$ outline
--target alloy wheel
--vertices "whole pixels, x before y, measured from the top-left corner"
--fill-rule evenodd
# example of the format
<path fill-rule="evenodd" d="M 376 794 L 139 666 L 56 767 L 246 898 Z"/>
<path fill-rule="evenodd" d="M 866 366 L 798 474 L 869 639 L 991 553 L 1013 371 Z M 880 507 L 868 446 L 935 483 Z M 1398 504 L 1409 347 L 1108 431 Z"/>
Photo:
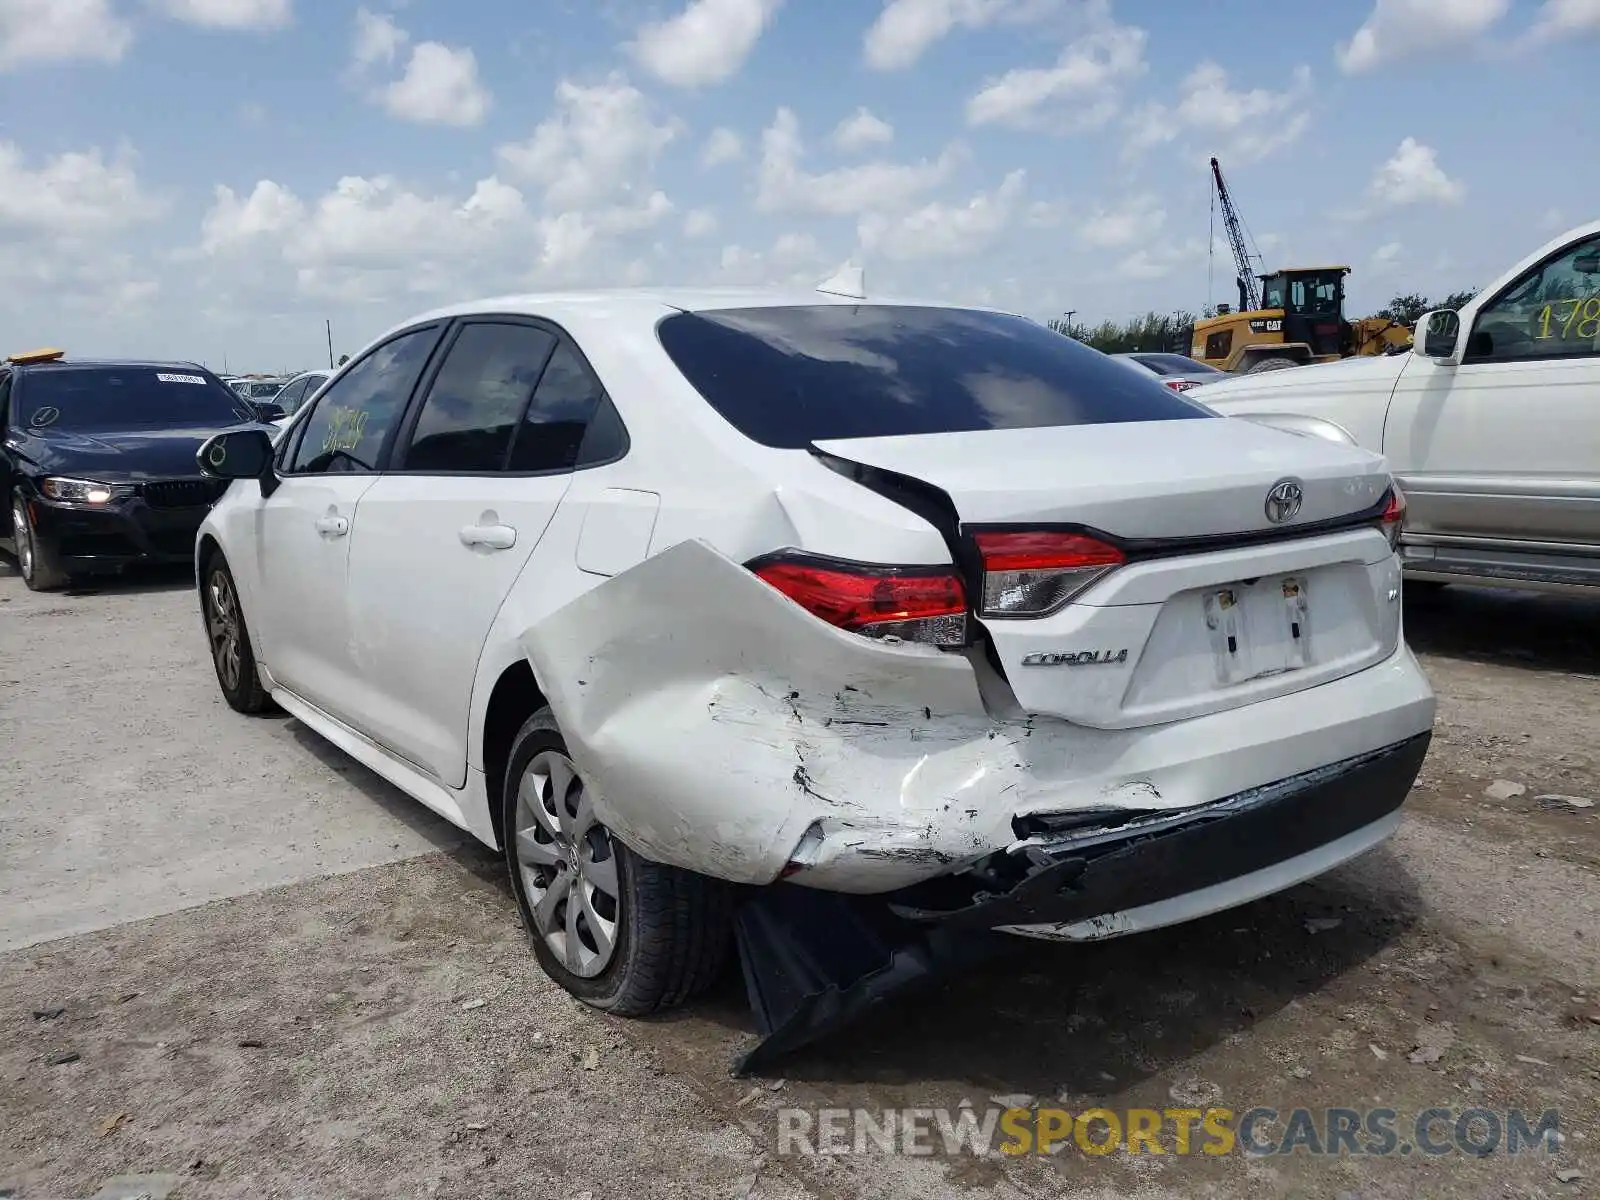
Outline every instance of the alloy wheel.
<path fill-rule="evenodd" d="M 586 789 L 574 763 L 564 753 L 550 749 L 536 754 L 524 772 L 517 795 L 514 840 L 518 868 L 537 935 L 561 964 L 576 977 L 591 978 L 603 972 L 615 955 L 622 917 L 617 852 L 608 830 L 597 821 Z"/>
<path fill-rule="evenodd" d="M 24 504 L 19 498 L 13 501 L 12 511 L 13 537 L 20 569 L 24 580 L 32 579 L 34 570 L 34 550 L 31 531 L 27 521 Z"/>
<path fill-rule="evenodd" d="M 220 570 L 211 572 L 207 594 L 207 623 L 215 665 L 220 679 L 225 689 L 232 691 L 239 687 L 243 675 L 241 650 L 242 626 L 237 599 L 231 580 Z"/>

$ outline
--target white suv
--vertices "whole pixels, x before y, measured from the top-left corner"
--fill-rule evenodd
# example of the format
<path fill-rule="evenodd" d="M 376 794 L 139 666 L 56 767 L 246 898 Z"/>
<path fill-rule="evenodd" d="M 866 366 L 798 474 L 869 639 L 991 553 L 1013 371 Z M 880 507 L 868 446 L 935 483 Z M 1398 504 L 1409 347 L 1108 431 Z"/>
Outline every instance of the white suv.
<path fill-rule="evenodd" d="M 236 480 L 207 518 L 197 545 L 198 580 L 218 678 L 233 708 L 254 713 L 272 701 L 446 818 L 502 851 L 540 962 L 572 994 L 609 1011 L 638 1015 L 683 1000 L 707 984 L 727 955 L 735 901 L 801 889 L 880 897 L 912 926 L 982 928 L 1067 940 L 1100 938 L 1182 921 L 1285 888 L 1366 850 L 1394 830 L 1433 726 L 1434 696 L 1401 636 L 1400 571 L 1392 546 L 1403 504 L 1378 455 L 1211 414 L 1164 387 L 1032 321 L 998 312 L 799 294 L 676 292 L 501 298 L 432 312 L 386 334 L 340 371 L 295 418 L 275 449 L 258 430 L 220 434 L 199 454 L 206 471 Z"/>

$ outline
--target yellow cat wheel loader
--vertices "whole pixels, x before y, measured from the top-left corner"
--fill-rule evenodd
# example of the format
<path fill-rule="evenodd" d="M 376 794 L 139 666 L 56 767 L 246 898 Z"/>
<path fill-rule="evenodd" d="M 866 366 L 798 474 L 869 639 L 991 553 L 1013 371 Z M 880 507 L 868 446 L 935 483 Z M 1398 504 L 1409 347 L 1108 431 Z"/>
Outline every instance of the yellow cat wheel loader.
<path fill-rule="evenodd" d="M 1236 261 L 1239 303 L 1237 312 L 1224 303 L 1216 306 L 1215 315 L 1195 322 L 1189 341 L 1188 356 L 1227 372 L 1250 373 L 1359 356 L 1393 353 L 1409 348 L 1413 330 L 1401 323 L 1377 316 L 1349 322 L 1344 316 L 1344 278 L 1351 272 L 1348 266 L 1289 268 L 1270 274 L 1253 274 L 1242 224 L 1215 158 L 1210 159 L 1214 196 Z"/>

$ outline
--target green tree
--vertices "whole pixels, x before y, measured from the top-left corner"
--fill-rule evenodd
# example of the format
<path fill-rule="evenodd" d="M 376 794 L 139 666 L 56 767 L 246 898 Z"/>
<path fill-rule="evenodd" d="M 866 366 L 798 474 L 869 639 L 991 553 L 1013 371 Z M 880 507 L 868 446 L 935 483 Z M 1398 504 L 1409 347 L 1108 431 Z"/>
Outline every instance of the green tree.
<path fill-rule="evenodd" d="M 1163 314 L 1152 312 L 1125 322 L 1104 321 L 1095 326 L 1054 320 L 1049 323 L 1050 328 L 1105 353 L 1150 352 L 1187 352 L 1189 333 L 1195 319 L 1194 314 L 1186 312 Z"/>
<path fill-rule="evenodd" d="M 1425 297 L 1419 294 L 1403 294 L 1395 297 L 1374 315 L 1385 319 L 1409 326 L 1414 325 L 1419 318 L 1433 307 Z"/>
<path fill-rule="evenodd" d="M 1458 310 L 1475 298 L 1478 293 L 1474 290 L 1453 292 L 1437 303 L 1434 307 L 1447 309 Z"/>

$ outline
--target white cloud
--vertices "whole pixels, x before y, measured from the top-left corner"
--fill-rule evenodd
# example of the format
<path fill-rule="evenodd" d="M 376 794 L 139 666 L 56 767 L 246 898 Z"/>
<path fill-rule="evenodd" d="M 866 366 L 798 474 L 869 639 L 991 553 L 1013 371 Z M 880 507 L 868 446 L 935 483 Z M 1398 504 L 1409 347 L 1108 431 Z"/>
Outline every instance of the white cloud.
<path fill-rule="evenodd" d="M 843 215 L 903 209 L 946 179 L 962 155 L 958 148 L 949 148 L 936 159 L 907 164 L 873 161 L 817 174 L 806 173 L 801 164 L 804 153 L 797 116 L 787 107 L 779 109 L 771 125 L 762 134 L 756 206 L 759 211 Z"/>
<path fill-rule="evenodd" d="M 66 152 L 46 160 L 36 168 L 31 167 L 17 144 L 0 140 L 0 229 L 47 235 L 82 237 L 116 232 L 160 214 L 162 205 L 144 192 L 135 174 L 133 152 L 125 147 L 109 160 L 98 147 L 83 152 Z"/>
<path fill-rule="evenodd" d="M 1371 13 L 1349 41 L 1336 47 L 1337 64 L 1347 73 L 1361 73 L 1404 58 L 1455 48 L 1480 38 L 1508 13 L 1512 0 L 1375 0 Z"/>
<path fill-rule="evenodd" d="M 700 161 L 703 166 L 709 168 L 735 161 L 743 155 L 743 142 L 737 133 L 727 127 L 717 127 L 708 137 L 701 152 Z"/>
<path fill-rule="evenodd" d="M 1063 7 L 1059 0 L 886 0 L 883 9 L 865 34 L 863 46 L 865 61 L 877 70 L 897 70 L 912 66 L 929 47 L 958 29 L 977 29 L 997 23 L 1024 24 L 1049 17 Z"/>
<path fill-rule="evenodd" d="M 1566 37 L 1600 31 L 1600 0 L 1547 0 L 1538 12 L 1525 40 L 1529 43 L 1541 43 L 1555 38 Z"/>
<path fill-rule="evenodd" d="M 73 60 L 119 61 L 133 42 L 132 26 L 114 11 L 109 0 L 0 0 L 0 72 L 27 64 Z"/>
<path fill-rule="evenodd" d="M 383 89 L 382 96 L 387 111 L 395 117 L 419 123 L 465 127 L 481 124 L 491 105 L 489 93 L 479 80 L 475 55 L 469 48 L 453 48 L 431 40 L 415 45 L 403 76 Z"/>
<path fill-rule="evenodd" d="M 233 252 L 263 237 L 276 237 L 295 229 L 305 219 L 305 206 L 291 191 L 271 180 L 260 180 L 244 201 L 229 187 L 218 185 L 214 191 L 214 202 L 203 218 L 201 229 L 201 249 L 211 255 Z"/>
<path fill-rule="evenodd" d="M 739 70 L 779 7 L 781 0 L 692 0 L 685 9 L 673 18 L 641 28 L 628 48 L 639 65 L 665 83 L 690 89 L 727 80 Z"/>
<path fill-rule="evenodd" d="M 832 133 L 831 140 L 835 147 L 846 152 L 858 152 L 876 145 L 885 145 L 893 140 L 894 132 L 893 127 L 863 106 L 858 108 L 856 112 L 842 120 Z"/>
<path fill-rule="evenodd" d="M 1259 160 L 1299 139 L 1311 120 L 1303 106 L 1310 100 L 1312 79 L 1308 66 L 1295 69 L 1289 87 L 1280 92 L 1259 88 L 1238 91 L 1230 87 L 1227 71 L 1213 61 L 1204 61 L 1190 72 L 1180 84 L 1178 101 L 1172 106 L 1150 103 L 1130 118 L 1129 153 L 1182 138 L 1186 143 L 1203 142 L 1194 152 L 1202 160 L 1214 153 L 1233 163 L 1247 163 Z M 1189 136 L 1197 133 L 1207 135 L 1203 140 Z"/>
<path fill-rule="evenodd" d="M 682 131 L 678 121 L 656 118 L 646 97 L 617 73 L 602 82 L 587 86 L 563 79 L 556 87 L 556 113 L 539 124 L 528 141 L 499 146 L 497 156 L 516 177 L 544 188 L 546 203 L 556 207 L 581 207 L 632 189 L 652 166 L 658 154 Z"/>
<path fill-rule="evenodd" d="M 864 250 L 896 260 L 966 257 L 983 251 L 1005 230 L 1015 216 L 1025 190 L 1026 172 L 1020 169 L 1010 172 L 994 190 L 977 194 L 963 205 L 949 205 L 936 202 L 895 217 L 867 213 L 858 223 L 858 236 Z"/>
<path fill-rule="evenodd" d="M 187 23 L 219 30 L 271 30 L 286 27 L 293 19 L 292 0 L 158 0 L 158 7 L 168 16 Z"/>
<path fill-rule="evenodd" d="M 695 209 L 686 214 L 683 224 L 683 235 L 689 238 L 699 238 L 711 235 L 718 227 L 718 222 L 714 213 L 705 209 Z"/>
<path fill-rule="evenodd" d="M 1392 208 L 1424 204 L 1456 205 L 1462 201 L 1465 190 L 1463 184 L 1449 178 L 1438 164 L 1435 150 L 1409 136 L 1402 140 L 1393 156 L 1378 168 L 1369 188 L 1369 198 L 1377 208 Z"/>
<path fill-rule="evenodd" d="M 1388 267 L 1397 261 L 1403 250 L 1403 243 L 1392 241 L 1380 245 L 1373 253 L 1371 257 L 1372 265 L 1376 268 Z"/>
<path fill-rule="evenodd" d="M 1108 121 L 1120 108 L 1122 86 L 1145 72 L 1146 31 L 1132 26 L 1113 25 L 1098 29 L 1067 45 L 1052 67 L 1014 69 L 987 81 L 966 103 L 966 119 L 970 125 L 998 124 L 1016 128 L 1064 131 L 1096 127 Z"/>
<path fill-rule="evenodd" d="M 1206 247 L 1203 241 L 1190 239 L 1180 243 L 1165 241 L 1138 249 L 1120 261 L 1114 269 L 1114 277 L 1128 280 L 1149 281 L 1168 277 L 1177 269 L 1197 261 L 1205 255 Z M 1227 253 L 1225 248 L 1219 252 Z"/>
<path fill-rule="evenodd" d="M 711 276 L 713 281 L 727 284 L 813 287 L 823 279 L 826 268 L 823 249 L 812 234 L 790 231 L 779 235 L 768 250 L 751 250 L 740 244 L 725 245 L 719 253 L 716 267 Z"/>
<path fill-rule="evenodd" d="M 1111 208 L 1099 207 L 1082 221 L 1077 230 L 1078 239 L 1089 247 L 1097 249 L 1117 249 L 1153 238 L 1165 224 L 1167 213 L 1155 196 L 1147 193 L 1134 196 Z"/>
<path fill-rule="evenodd" d="M 352 52 L 354 64 L 358 69 L 393 63 L 400 49 L 408 42 L 408 34 L 396 24 L 389 15 L 375 13 L 361 6 L 356 12 L 354 42 Z"/>
<path fill-rule="evenodd" d="M 363 89 L 393 117 L 411 122 L 464 128 L 481 124 L 492 106 L 491 95 L 480 80 L 476 56 L 470 48 L 449 46 L 433 40 L 414 44 L 400 77 L 374 86 L 371 78 L 379 67 L 392 67 L 411 38 L 389 15 L 359 7 L 355 16 L 348 81 Z"/>

